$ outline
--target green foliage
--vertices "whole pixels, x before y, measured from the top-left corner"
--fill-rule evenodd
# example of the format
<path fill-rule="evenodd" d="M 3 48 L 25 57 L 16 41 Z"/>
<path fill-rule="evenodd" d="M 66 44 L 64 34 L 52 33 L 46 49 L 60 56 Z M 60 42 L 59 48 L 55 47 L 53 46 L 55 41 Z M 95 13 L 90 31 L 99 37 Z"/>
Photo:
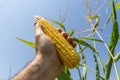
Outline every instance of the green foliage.
<path fill-rule="evenodd" d="M 100 76 L 98 75 L 100 75 L 98 62 L 96 57 L 94 53 L 93 55 L 96 68 L 96 80 L 100 80 Z"/>
<path fill-rule="evenodd" d="M 117 54 L 114 59 L 115 63 L 116 62 L 120 59 L 120 52 L 118 53 Z"/>
<path fill-rule="evenodd" d="M 120 2 L 118 2 L 115 7 L 116 10 L 120 9 Z"/>
<path fill-rule="evenodd" d="M 95 39 L 96 38 L 92 38 L 80 37 L 85 40 L 89 40 L 99 42 L 105 42 L 103 40 Z"/>
<path fill-rule="evenodd" d="M 73 80 L 71 76 L 69 68 L 68 69 L 65 65 L 64 67 L 59 75 L 58 74 L 57 80 Z"/>
<path fill-rule="evenodd" d="M 69 30 L 68 33 L 69 36 L 72 36 L 74 34 L 73 30 Z"/>
<path fill-rule="evenodd" d="M 87 19 L 90 23 L 92 27 L 92 36 L 88 37 L 84 37 L 80 36 L 80 38 L 73 38 L 73 39 L 77 44 L 78 45 L 77 48 L 79 50 L 77 50 L 81 57 L 81 62 L 78 67 L 75 68 L 77 69 L 79 76 L 79 80 L 87 80 L 87 74 L 88 70 L 92 72 L 96 75 L 96 80 L 110 80 L 111 69 L 114 63 L 114 67 L 116 74 L 117 80 L 120 80 L 120 78 L 116 64 L 120 58 L 120 53 L 119 51 L 116 55 L 115 52 L 115 51 L 117 44 L 119 39 L 120 41 L 119 30 L 118 22 L 117 18 L 117 14 L 116 14 L 118 9 L 120 9 L 120 2 L 118 2 L 115 6 L 114 1 L 115 0 L 111 0 L 110 2 L 110 6 L 112 6 L 112 11 L 107 20 L 107 23 L 104 23 L 107 25 L 110 21 L 111 19 L 113 24 L 112 27 L 111 37 L 107 39 L 110 40 L 109 46 L 107 46 L 107 45 L 102 37 L 99 33 L 96 28 L 99 26 L 99 21 L 100 17 L 97 15 L 90 15 Z M 72 77 L 71 72 L 70 74 L 70 69 L 65 66 L 62 70 L 60 74 L 58 75 L 57 80 L 75 80 Z M 105 47 L 108 52 L 108 58 L 106 62 L 106 64 L 103 64 L 101 57 L 101 55 L 100 55 L 96 45 L 97 45 L 98 42 L 105 46 Z M 89 57 L 93 57 L 95 65 L 95 69 L 93 69 L 88 66 L 87 65 L 87 58 L 84 51 L 88 48 L 93 52 L 92 56 Z M 17 39 L 26 44 L 32 47 L 33 48 L 35 48 L 34 43 L 32 42 L 27 41 L 20 38 L 17 38 Z M 66 32 L 65 26 L 61 23 L 55 20 L 51 20 L 56 24 L 62 29 Z M 75 34 L 73 30 L 72 29 L 68 30 L 68 36 L 73 36 Z M 99 39 L 94 36 L 95 34 L 98 35 Z M 101 75 L 101 73 L 100 68 L 101 68 L 103 72 L 102 71 L 103 75 Z M 95 23 L 91 23 L 93 19 L 94 21 L 95 19 Z M 94 45 L 93 45 L 88 41 L 93 42 Z M 92 79 L 93 78 L 89 79 L 92 80 Z"/>
<path fill-rule="evenodd" d="M 88 47 L 93 51 L 96 53 L 98 53 L 95 49 L 94 47 L 93 47 L 88 43 L 82 40 L 76 38 L 72 39 L 78 44 Z"/>
<path fill-rule="evenodd" d="M 56 24 L 62 29 L 66 32 L 65 26 L 60 22 L 56 21 L 57 20 L 52 20 L 52 22 L 54 22 Z"/>
<path fill-rule="evenodd" d="M 34 48 L 35 48 L 35 44 L 32 42 L 22 39 L 17 37 L 17 39 L 25 44 L 26 44 L 31 47 Z"/>
<path fill-rule="evenodd" d="M 118 41 L 119 36 L 118 25 L 116 13 L 114 2 L 112 0 L 112 5 L 113 13 L 112 11 L 113 17 L 112 16 L 113 22 L 113 27 L 110 40 L 109 48 L 112 54 L 109 55 L 106 65 L 105 75 L 105 79 L 108 80 L 110 76 L 112 65 L 113 61 L 112 56 L 114 56 L 114 53 L 116 45 Z"/>

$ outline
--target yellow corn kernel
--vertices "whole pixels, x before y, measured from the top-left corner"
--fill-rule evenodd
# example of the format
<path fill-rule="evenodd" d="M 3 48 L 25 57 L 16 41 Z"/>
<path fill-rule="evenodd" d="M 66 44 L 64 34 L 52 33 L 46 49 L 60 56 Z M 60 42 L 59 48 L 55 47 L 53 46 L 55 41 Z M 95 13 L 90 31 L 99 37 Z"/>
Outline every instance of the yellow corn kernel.
<path fill-rule="evenodd" d="M 58 52 L 60 58 L 64 65 L 70 68 L 72 68 L 77 67 L 80 61 L 80 56 L 79 55 L 70 44 L 56 29 L 54 26 L 45 19 L 44 18 L 39 16 L 35 16 L 35 18 L 36 22 L 40 24 L 43 31 L 51 40 L 54 44 Z"/>

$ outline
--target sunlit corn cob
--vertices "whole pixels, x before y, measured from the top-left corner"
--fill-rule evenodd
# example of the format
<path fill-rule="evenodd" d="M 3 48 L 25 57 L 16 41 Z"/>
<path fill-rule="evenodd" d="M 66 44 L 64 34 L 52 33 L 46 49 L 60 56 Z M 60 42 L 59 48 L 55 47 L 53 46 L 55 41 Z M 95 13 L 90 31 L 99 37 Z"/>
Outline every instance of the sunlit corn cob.
<path fill-rule="evenodd" d="M 35 18 L 36 22 L 40 24 L 43 31 L 51 40 L 54 44 L 58 52 L 59 56 L 62 61 L 64 65 L 70 68 L 78 67 L 76 66 L 79 64 L 80 60 L 80 56 L 79 55 L 70 44 L 56 29 L 56 28 L 45 19 L 44 18 L 39 16 L 35 16 Z"/>

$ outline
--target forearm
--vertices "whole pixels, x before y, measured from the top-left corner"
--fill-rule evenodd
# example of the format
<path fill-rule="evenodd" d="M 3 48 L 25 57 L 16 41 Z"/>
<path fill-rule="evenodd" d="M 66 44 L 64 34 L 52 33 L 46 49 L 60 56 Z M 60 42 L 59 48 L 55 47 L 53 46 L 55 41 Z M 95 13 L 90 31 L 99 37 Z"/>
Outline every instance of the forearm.
<path fill-rule="evenodd" d="M 40 55 L 36 55 L 35 59 L 25 68 L 12 79 L 13 80 L 54 80 L 57 76 L 61 70 L 62 68 L 62 67 L 61 63 L 57 63 L 60 62 L 54 59 L 49 59 L 49 60 Z"/>

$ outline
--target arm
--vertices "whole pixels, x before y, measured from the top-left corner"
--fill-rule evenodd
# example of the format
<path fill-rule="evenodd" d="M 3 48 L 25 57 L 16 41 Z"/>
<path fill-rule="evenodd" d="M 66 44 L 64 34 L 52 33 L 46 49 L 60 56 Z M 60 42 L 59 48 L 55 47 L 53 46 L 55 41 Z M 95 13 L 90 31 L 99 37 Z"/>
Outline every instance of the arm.
<path fill-rule="evenodd" d="M 36 54 L 34 60 L 19 73 L 14 77 L 13 76 L 12 80 L 53 80 L 57 77 L 61 70 L 63 66 L 63 65 L 59 58 L 56 50 L 54 46 L 50 40 L 42 31 L 39 24 L 35 24 L 35 46 Z M 68 36 L 64 34 L 66 33 L 61 34 L 65 37 Z M 73 44 L 75 43 L 72 41 Z M 69 37 L 68 40 L 69 42 Z M 74 46 L 75 46 L 75 45 L 72 45 Z"/>

